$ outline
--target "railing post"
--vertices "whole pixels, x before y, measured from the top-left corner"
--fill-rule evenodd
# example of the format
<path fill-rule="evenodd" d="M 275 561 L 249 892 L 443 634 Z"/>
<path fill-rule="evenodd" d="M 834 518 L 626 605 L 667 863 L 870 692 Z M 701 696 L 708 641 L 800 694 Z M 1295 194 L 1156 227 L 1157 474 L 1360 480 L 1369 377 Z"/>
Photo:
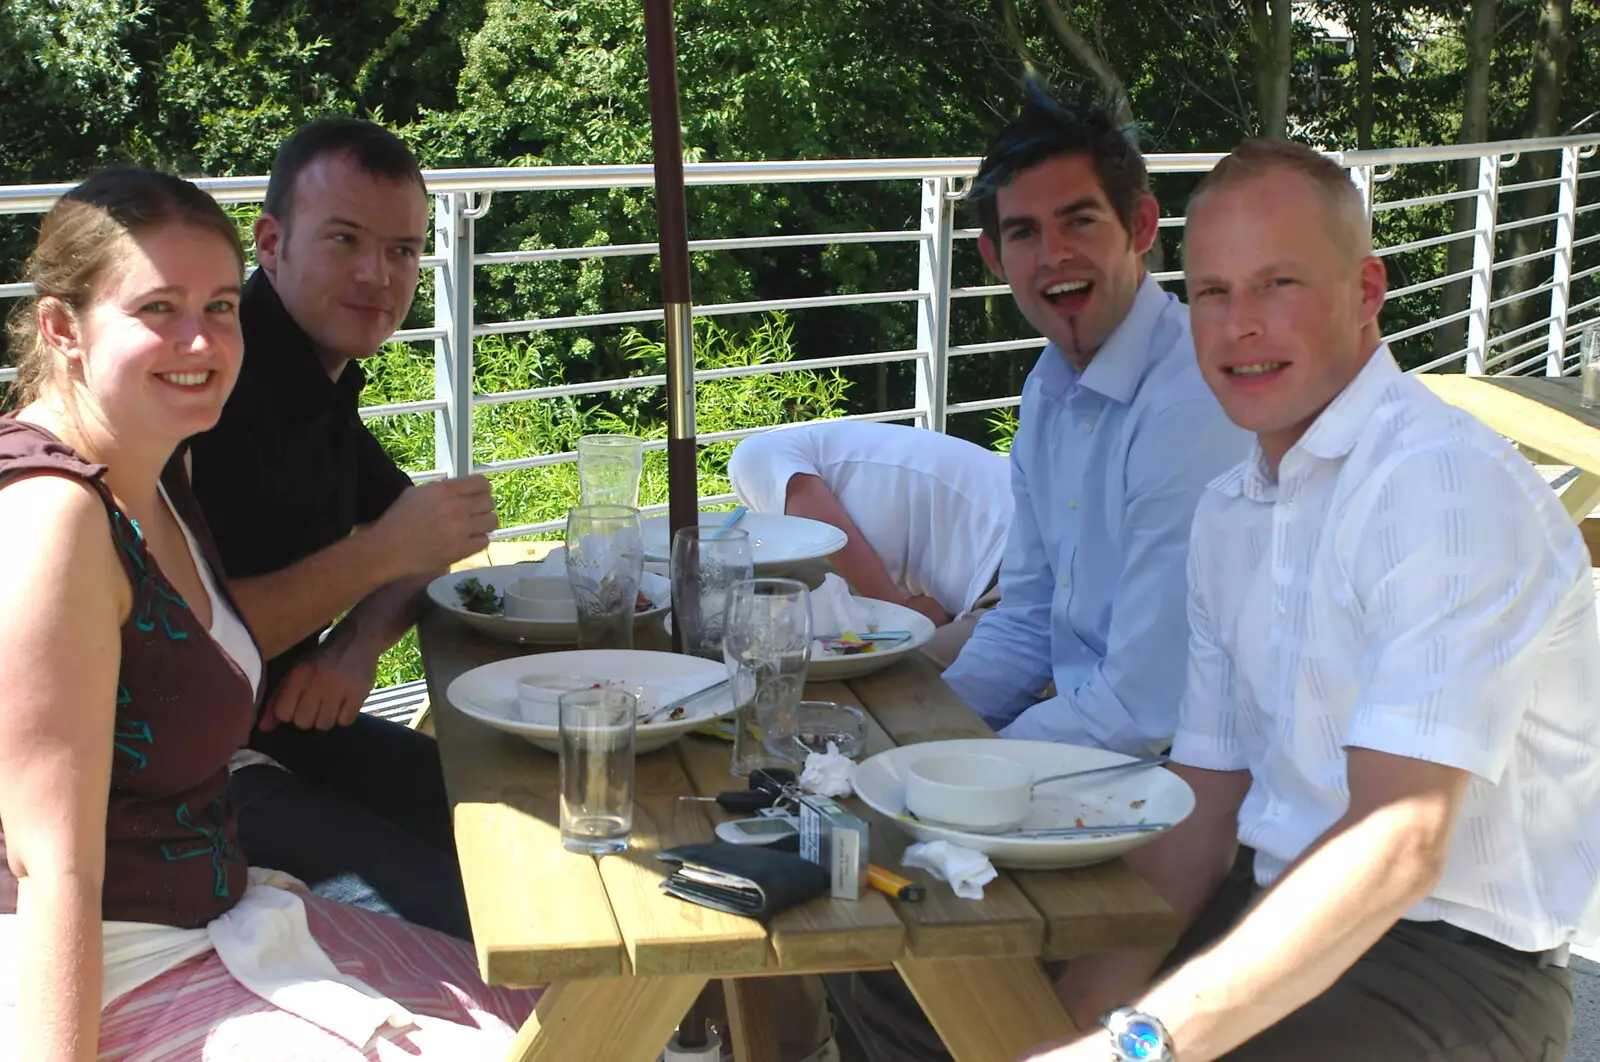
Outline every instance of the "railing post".
<path fill-rule="evenodd" d="M 1375 199 L 1374 178 L 1374 167 L 1367 165 L 1357 165 L 1349 167 L 1349 175 L 1361 198 L 1370 232 L 1372 227 L 1374 197 Z"/>
<path fill-rule="evenodd" d="M 1551 293 L 1549 339 L 1546 368 L 1546 376 L 1561 376 L 1565 370 L 1566 333 L 1571 295 L 1570 287 L 1574 250 L 1579 169 L 1579 147 L 1570 147 L 1562 151 L 1553 261 L 1553 285 Z"/>
<path fill-rule="evenodd" d="M 473 275 L 474 221 L 487 209 L 488 197 L 484 195 L 481 204 L 472 202 L 477 197 L 470 193 L 452 193 L 435 196 L 435 250 L 444 263 L 435 269 L 435 325 L 445 333 L 435 341 L 435 397 L 445 403 L 445 408 L 435 413 L 435 466 L 452 477 L 470 474 L 473 469 L 472 432 L 473 404 Z"/>
<path fill-rule="evenodd" d="M 1473 275 L 1470 282 L 1468 333 L 1465 370 L 1470 375 L 1484 375 L 1490 331 L 1490 307 L 1492 287 L 1500 161 L 1497 155 L 1488 154 L 1480 157 L 1473 245 Z"/>
<path fill-rule="evenodd" d="M 918 303 L 917 346 L 928 353 L 917 361 L 915 403 L 923 412 L 927 427 L 936 431 L 945 431 L 948 388 L 948 362 L 952 243 L 954 200 L 947 192 L 948 182 L 943 177 L 923 180 L 920 222 L 918 289 L 923 294 Z"/>

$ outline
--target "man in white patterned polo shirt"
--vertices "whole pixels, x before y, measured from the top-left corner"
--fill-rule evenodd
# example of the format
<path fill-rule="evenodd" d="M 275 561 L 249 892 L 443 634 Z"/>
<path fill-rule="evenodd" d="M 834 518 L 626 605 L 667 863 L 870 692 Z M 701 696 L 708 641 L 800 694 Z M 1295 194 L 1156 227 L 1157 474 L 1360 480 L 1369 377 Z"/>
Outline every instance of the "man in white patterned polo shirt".
<path fill-rule="evenodd" d="M 1054 1062 L 1123 1058 L 1234 1062 L 1431 1059 L 1458 1062 L 1560 1062 L 1571 1030 L 1567 945 L 1592 942 L 1600 931 L 1600 649 L 1586 548 L 1552 491 L 1507 443 L 1400 372 L 1376 325 L 1387 287 L 1358 195 L 1339 167 L 1300 145 L 1252 140 L 1221 162 L 1191 199 L 1186 269 L 1199 367 L 1231 419 L 1258 436 L 1252 456 L 1214 483 L 1195 515 L 1190 557 L 1191 661 L 1172 768 L 1195 789 L 1196 811 L 1181 826 L 1129 859 L 1191 927 L 1177 952 L 1101 956 L 1072 963 L 1058 987 L 1082 1027 L 1106 1011 L 1105 1030 L 1029 1057 Z M 1255 850 L 1254 882 L 1228 875 L 1239 842 Z"/>

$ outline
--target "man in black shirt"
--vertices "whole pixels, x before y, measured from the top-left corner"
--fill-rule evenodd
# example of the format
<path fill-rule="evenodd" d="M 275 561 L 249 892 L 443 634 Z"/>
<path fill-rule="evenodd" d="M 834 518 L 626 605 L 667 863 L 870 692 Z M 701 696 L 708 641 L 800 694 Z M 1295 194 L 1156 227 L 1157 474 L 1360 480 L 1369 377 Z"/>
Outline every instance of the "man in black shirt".
<path fill-rule="evenodd" d="M 437 747 L 427 735 L 360 713 L 380 656 L 415 623 L 428 580 L 485 545 L 496 524 L 488 482 L 477 475 L 414 487 L 363 425 L 357 410 L 365 376 L 356 362 L 377 352 L 404 320 L 415 292 L 429 221 L 429 203 L 418 164 L 399 138 L 370 122 L 334 118 L 313 122 L 286 140 L 276 157 L 255 235 L 259 268 L 247 284 L 239 307 L 246 348 L 239 382 L 215 429 L 191 441 L 193 482 L 223 557 L 236 599 L 267 657 L 265 707 L 249 748 L 237 758 L 229 792 L 239 808 L 241 842 L 252 863 L 293 873 L 324 894 L 386 910 L 463 938 L 469 933 Z"/>

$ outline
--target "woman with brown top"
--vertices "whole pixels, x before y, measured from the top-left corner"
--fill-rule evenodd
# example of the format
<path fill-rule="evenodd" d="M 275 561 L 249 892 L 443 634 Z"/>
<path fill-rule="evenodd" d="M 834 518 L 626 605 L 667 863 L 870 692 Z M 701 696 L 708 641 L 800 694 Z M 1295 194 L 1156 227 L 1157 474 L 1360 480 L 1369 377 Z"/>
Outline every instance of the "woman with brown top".
<path fill-rule="evenodd" d="M 238 375 L 242 345 L 236 310 L 245 260 L 235 226 L 213 201 L 187 181 L 141 169 L 121 168 L 96 175 L 63 198 L 45 219 L 28 269 L 37 293 L 12 319 L 21 409 L 0 419 L 0 886 L 0 1057 L 30 1059 L 304 1059 L 489 1056 L 507 1046 L 535 997 L 483 987 L 468 946 L 438 934 L 307 895 L 285 875 L 248 868 L 226 797 L 227 764 L 254 722 L 262 659 L 232 600 L 178 454 L 183 440 L 214 425 Z"/>

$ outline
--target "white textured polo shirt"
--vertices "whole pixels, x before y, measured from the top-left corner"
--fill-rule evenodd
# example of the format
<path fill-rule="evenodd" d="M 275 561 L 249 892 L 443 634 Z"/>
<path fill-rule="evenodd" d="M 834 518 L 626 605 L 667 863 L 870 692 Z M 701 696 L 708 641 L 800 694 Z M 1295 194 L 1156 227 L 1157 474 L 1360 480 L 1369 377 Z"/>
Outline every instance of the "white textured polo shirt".
<path fill-rule="evenodd" d="M 1400 371 L 1384 345 L 1283 459 L 1275 482 L 1256 448 L 1244 464 L 1215 481 L 1197 509 L 1189 558 L 1191 639 L 1188 679 L 1172 756 L 1198 768 L 1251 771 L 1253 782 L 1240 811 L 1239 840 L 1257 850 L 1257 882 L 1270 884 L 1349 809 L 1346 747 L 1360 747 L 1455 767 L 1472 774 L 1439 885 L 1407 918 L 1445 921 L 1528 952 L 1596 940 L 1600 928 L 1600 643 L 1587 549 L 1557 498 L 1529 463 L 1501 438 Z"/>

